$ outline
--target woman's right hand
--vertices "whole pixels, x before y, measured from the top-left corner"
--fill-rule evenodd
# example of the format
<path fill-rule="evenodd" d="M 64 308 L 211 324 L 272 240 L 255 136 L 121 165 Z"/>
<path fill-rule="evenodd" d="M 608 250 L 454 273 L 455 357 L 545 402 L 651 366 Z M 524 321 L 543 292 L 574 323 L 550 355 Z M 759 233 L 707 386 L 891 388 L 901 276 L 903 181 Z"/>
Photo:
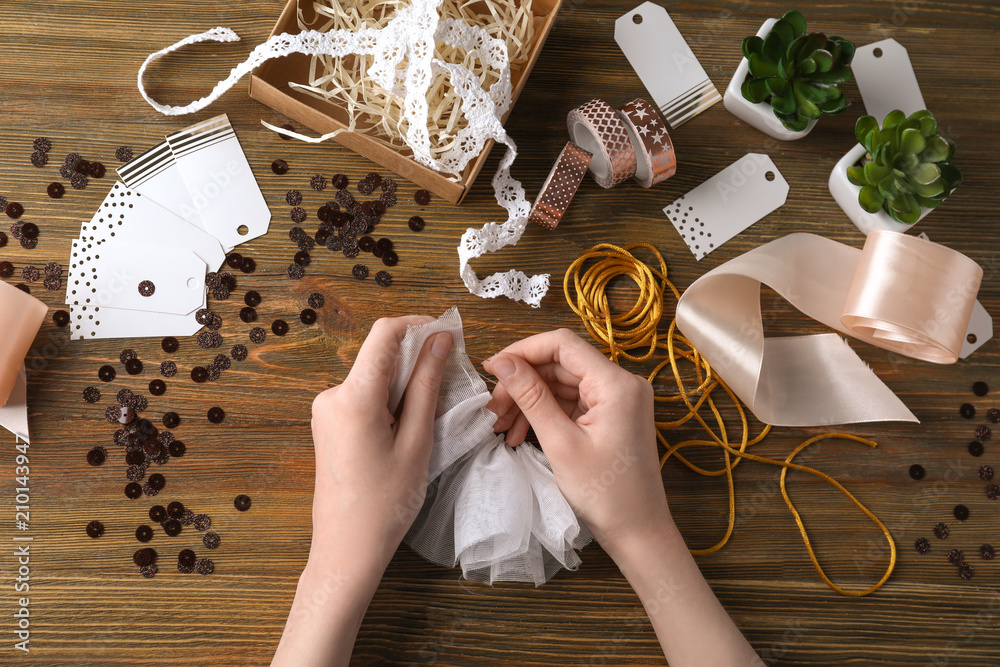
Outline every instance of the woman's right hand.
<path fill-rule="evenodd" d="M 598 350 L 569 330 L 563 329 L 522 339 L 484 362 L 484 367 L 499 379 L 488 407 L 499 416 L 494 431 L 507 431 L 507 444 L 516 445 L 523 441 L 530 425 L 550 463 L 561 492 L 601 545 L 612 555 L 632 538 L 664 526 L 664 520 L 672 524 L 662 482 L 655 435 L 653 393 L 650 383 L 609 361 Z"/>

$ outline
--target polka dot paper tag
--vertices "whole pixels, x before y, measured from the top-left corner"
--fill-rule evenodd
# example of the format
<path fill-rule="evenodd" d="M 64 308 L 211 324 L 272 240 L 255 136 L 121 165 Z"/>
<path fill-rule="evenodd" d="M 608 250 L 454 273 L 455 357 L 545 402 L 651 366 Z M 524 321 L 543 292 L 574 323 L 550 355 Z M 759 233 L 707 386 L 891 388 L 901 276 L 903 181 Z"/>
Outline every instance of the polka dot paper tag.
<path fill-rule="evenodd" d="M 784 204 L 789 191 L 789 186 L 767 154 L 750 153 L 678 199 L 663 209 L 685 243 L 698 260 Z"/>

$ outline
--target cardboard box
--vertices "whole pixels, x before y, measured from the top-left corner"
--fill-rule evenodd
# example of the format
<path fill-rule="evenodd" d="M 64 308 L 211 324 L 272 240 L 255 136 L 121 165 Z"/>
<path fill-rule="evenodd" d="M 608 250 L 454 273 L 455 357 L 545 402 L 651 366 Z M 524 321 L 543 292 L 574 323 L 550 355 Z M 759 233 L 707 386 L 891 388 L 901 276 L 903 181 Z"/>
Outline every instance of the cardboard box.
<path fill-rule="evenodd" d="M 296 54 L 287 57 L 268 61 L 253 72 L 250 79 L 250 96 L 318 133 L 324 134 L 347 127 L 348 119 L 345 110 L 291 88 L 289 82 L 307 84 L 311 56 Z M 333 139 L 345 146 L 452 203 L 459 204 L 471 187 L 483 166 L 493 145 L 493 140 L 487 141 L 481 154 L 467 166 L 457 183 L 444 174 L 424 166 L 396 150 L 357 132 L 343 132 Z M 534 44 L 528 61 L 512 72 L 513 103 L 517 100 L 549 34 L 562 0 L 533 0 L 534 22 Z M 286 33 L 297 34 L 299 30 L 296 17 L 297 0 L 289 0 L 270 36 Z"/>

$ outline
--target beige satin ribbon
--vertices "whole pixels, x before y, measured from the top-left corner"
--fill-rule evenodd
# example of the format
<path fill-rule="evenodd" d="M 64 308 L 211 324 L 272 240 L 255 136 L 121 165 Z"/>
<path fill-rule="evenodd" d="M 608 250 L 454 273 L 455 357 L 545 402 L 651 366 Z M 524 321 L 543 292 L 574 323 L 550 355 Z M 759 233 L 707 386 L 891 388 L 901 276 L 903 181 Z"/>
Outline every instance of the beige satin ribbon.
<path fill-rule="evenodd" d="M 918 237 L 887 231 L 870 233 L 862 251 L 813 234 L 794 233 L 750 251 L 705 274 L 685 291 L 677 306 L 677 326 L 760 421 L 779 426 L 812 426 L 881 421 L 919 421 L 881 381 L 836 333 L 764 339 L 759 286 L 764 283 L 806 315 L 842 333 L 902 355 L 941 364 L 954 363 L 958 358 L 982 277 L 982 268 L 960 253 Z"/>

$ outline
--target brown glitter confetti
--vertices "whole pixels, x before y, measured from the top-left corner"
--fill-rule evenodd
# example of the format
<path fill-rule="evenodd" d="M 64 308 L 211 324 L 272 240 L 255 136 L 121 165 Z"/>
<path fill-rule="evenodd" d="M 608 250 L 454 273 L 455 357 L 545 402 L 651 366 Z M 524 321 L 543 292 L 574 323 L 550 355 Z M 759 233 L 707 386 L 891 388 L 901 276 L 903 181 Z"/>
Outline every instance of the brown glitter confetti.
<path fill-rule="evenodd" d="M 223 338 L 217 331 L 206 331 L 198 334 L 197 341 L 199 346 L 204 349 L 214 349 L 219 347 L 223 342 Z"/>
<path fill-rule="evenodd" d="M 228 370 L 231 366 L 231 360 L 227 356 L 223 354 L 218 354 L 213 360 L 213 364 L 223 370 Z"/>
<path fill-rule="evenodd" d="M 51 182 L 47 187 L 46 191 L 49 196 L 54 199 L 58 199 L 63 197 L 65 193 L 65 188 L 62 183 L 56 182 Z"/>
<path fill-rule="evenodd" d="M 292 263 L 294 264 L 290 264 L 286 270 L 288 277 L 292 279 L 301 279 L 304 275 L 304 271 L 302 267 L 298 264 Z"/>
<path fill-rule="evenodd" d="M 975 430 L 975 437 L 980 441 L 985 442 L 991 440 L 991 430 L 988 426 L 980 425 Z"/>
<path fill-rule="evenodd" d="M 948 562 L 954 564 L 958 565 L 964 562 L 964 555 L 962 551 L 958 549 L 953 549 L 949 551 L 947 556 Z"/>
<path fill-rule="evenodd" d="M 194 516 L 193 520 L 193 524 L 196 529 L 201 532 L 207 531 L 211 526 L 211 521 L 210 517 L 206 514 L 199 514 Z"/>
<path fill-rule="evenodd" d="M 139 284 L 137 289 L 140 295 L 144 297 L 148 297 L 152 296 L 155 292 L 155 286 L 153 282 L 148 280 L 142 280 Z"/>
<path fill-rule="evenodd" d="M 33 142 L 33 149 L 38 152 L 47 153 L 51 148 L 51 142 L 48 138 L 44 137 L 37 137 Z"/>
<path fill-rule="evenodd" d="M 70 178 L 71 185 L 74 189 L 81 190 L 85 189 L 88 185 L 88 181 L 87 177 L 80 173 L 74 173 Z"/>
<path fill-rule="evenodd" d="M 987 420 L 991 423 L 996 424 L 1000 423 L 1000 409 L 992 408 L 987 411 Z"/>
<path fill-rule="evenodd" d="M 233 346 L 230 352 L 232 358 L 236 360 L 241 362 L 245 360 L 248 355 L 248 351 L 247 347 L 241 344 Z"/>
<path fill-rule="evenodd" d="M 192 380 L 197 383 L 205 383 L 208 379 L 208 372 L 205 367 L 197 366 L 192 369 L 190 374 Z"/>
<path fill-rule="evenodd" d="M 319 293 L 313 293 L 308 297 L 307 302 L 310 307 L 314 309 L 318 309 L 322 308 L 325 304 L 325 299 L 323 295 Z"/>
<path fill-rule="evenodd" d="M 107 454 L 105 448 L 101 446 L 96 446 L 87 452 L 87 461 L 90 466 L 99 466 L 103 464 L 106 459 Z"/>
<path fill-rule="evenodd" d="M 392 281 L 392 277 L 390 273 L 386 271 L 382 270 L 377 273 L 375 277 L 375 281 L 379 286 L 386 287 L 390 286 Z"/>
<path fill-rule="evenodd" d="M 310 185 L 314 191 L 320 191 L 324 190 L 327 186 L 327 181 L 325 177 L 319 174 L 318 174 L 311 177 L 310 181 Z"/>
<path fill-rule="evenodd" d="M 309 236 L 304 235 L 298 239 L 296 243 L 300 251 L 308 252 L 312 250 L 315 246 L 315 241 Z M 307 266 L 309 264 L 302 264 L 303 266 Z"/>
<path fill-rule="evenodd" d="M 145 469 L 139 464 L 130 464 L 126 470 L 126 478 L 131 482 L 138 482 L 142 480 L 145 474 Z"/>
<path fill-rule="evenodd" d="M 101 396 L 101 391 L 96 387 L 92 386 L 84 389 L 83 393 L 83 397 L 86 402 L 92 404 L 96 403 L 100 400 Z"/>
<path fill-rule="evenodd" d="M 185 509 L 180 519 L 178 519 L 182 526 L 192 526 L 195 518 L 195 514 L 189 509 Z"/>
<path fill-rule="evenodd" d="M 37 246 L 38 242 L 37 238 L 30 238 L 22 236 L 22 237 L 19 241 L 21 247 L 29 250 L 33 249 Z"/>
<path fill-rule="evenodd" d="M 119 146 L 115 152 L 115 156 L 118 161 L 123 162 L 128 162 L 132 160 L 133 156 L 132 149 L 128 146 Z"/>
<path fill-rule="evenodd" d="M 271 168 L 272 172 L 276 175 L 283 175 L 287 173 L 289 169 L 289 166 L 286 160 L 280 159 L 275 159 L 271 164 Z"/>
<path fill-rule="evenodd" d="M 958 571 L 959 577 L 964 580 L 968 580 L 972 578 L 975 572 L 974 568 L 970 565 L 966 563 L 963 563 L 959 566 Z"/>
<path fill-rule="evenodd" d="M 975 417 L 976 411 L 975 407 L 969 403 L 965 403 L 960 406 L 960 415 L 967 419 L 971 419 Z"/>
<path fill-rule="evenodd" d="M 22 274 L 22 279 L 28 282 L 33 282 L 39 279 L 40 273 L 36 267 L 32 266 L 26 266 L 22 268 L 21 276 Z"/>
<path fill-rule="evenodd" d="M 47 276 L 43 281 L 43 286 L 48 290 L 53 291 L 58 291 L 61 287 L 61 280 L 59 277 Z"/>
<path fill-rule="evenodd" d="M 140 573 L 143 577 L 148 579 L 154 577 L 158 572 L 158 567 L 156 563 L 140 567 Z"/>
<path fill-rule="evenodd" d="M 374 190 L 374 186 L 371 182 L 366 179 L 361 179 L 363 180 L 358 181 L 356 185 L 357 190 L 363 195 L 367 195 L 371 194 Z"/>
<path fill-rule="evenodd" d="M 916 540 L 914 545 L 917 552 L 921 554 L 927 554 L 931 549 L 931 544 L 926 538 L 922 537 Z"/>
<path fill-rule="evenodd" d="M 954 507 L 953 511 L 954 517 L 960 521 L 966 521 L 969 517 L 969 512 L 968 508 L 964 505 L 959 504 Z"/>
<path fill-rule="evenodd" d="M 216 532 L 207 532 L 203 537 L 203 543 L 205 547 L 211 550 L 218 548 L 221 543 L 221 539 Z"/>
<path fill-rule="evenodd" d="M 298 190 L 292 189 L 287 192 L 285 196 L 286 203 L 290 206 L 294 207 L 298 206 L 302 203 L 303 199 L 301 192 Z"/>
<path fill-rule="evenodd" d="M 213 313 L 206 308 L 202 308 L 197 311 L 195 317 L 197 323 L 204 325 L 208 324 L 211 321 Z M 208 282 L 208 279 L 205 280 Z"/>
<path fill-rule="evenodd" d="M 934 535 L 940 539 L 945 539 L 949 536 L 950 532 L 949 528 L 946 524 L 939 522 L 934 527 Z"/>
<path fill-rule="evenodd" d="M 134 500 L 142 496 L 142 489 L 141 485 L 135 482 L 131 482 L 125 486 L 124 492 L 127 498 Z"/>
<path fill-rule="evenodd" d="M 290 209 L 290 219 L 295 223 L 302 223 L 307 217 L 306 211 L 301 207 L 296 206 Z"/>
<path fill-rule="evenodd" d="M 250 496 L 243 494 L 239 494 L 234 500 L 234 508 L 241 512 L 244 512 L 250 509 L 252 502 Z"/>
<path fill-rule="evenodd" d="M 367 267 L 363 264 L 355 264 L 352 270 L 352 274 L 354 278 L 359 280 L 363 280 L 368 277 L 369 271 Z"/>
<path fill-rule="evenodd" d="M 989 544 L 984 544 L 980 546 L 979 551 L 980 557 L 984 560 L 992 560 L 995 555 L 995 551 L 993 547 Z"/>
<path fill-rule="evenodd" d="M 278 319 L 273 322 L 271 327 L 272 333 L 278 336 L 283 336 L 287 334 L 289 330 L 289 326 L 284 320 Z"/>
<path fill-rule="evenodd" d="M 144 543 L 149 542 L 153 537 L 153 531 L 151 527 L 147 525 L 141 525 L 136 528 L 135 535 L 137 540 Z"/>
<path fill-rule="evenodd" d="M 384 192 L 379 196 L 379 201 L 387 208 L 395 206 L 397 202 L 397 197 L 395 192 Z"/>
<path fill-rule="evenodd" d="M 113 367 L 109 365 L 105 365 L 100 368 L 98 372 L 98 378 L 104 382 L 111 382 L 115 379 L 116 375 L 116 371 Z"/>
<path fill-rule="evenodd" d="M 997 500 L 1000 496 L 1000 486 L 993 484 L 988 484 L 985 489 L 985 494 L 988 499 L 993 500 Z"/>
<path fill-rule="evenodd" d="M 142 484 L 142 490 L 143 494 L 149 497 L 155 497 L 159 492 L 159 490 L 155 488 L 147 481 Z"/>
<path fill-rule="evenodd" d="M 256 344 L 260 344 L 264 342 L 266 338 L 266 333 L 264 329 L 260 327 L 255 327 L 250 330 L 249 334 L 249 338 L 252 342 Z"/>
<path fill-rule="evenodd" d="M 160 371 L 161 375 L 168 378 L 173 377 L 177 374 L 177 366 L 175 362 L 167 360 L 161 363 L 160 367 Z"/>
<path fill-rule="evenodd" d="M 214 571 L 214 565 L 213 561 L 207 558 L 203 558 L 198 560 L 196 564 L 195 569 L 199 574 L 206 575 L 212 574 Z"/>
<path fill-rule="evenodd" d="M 48 162 L 48 157 L 46 153 L 38 151 L 34 151 L 30 157 L 30 161 L 32 165 L 38 168 L 42 168 L 46 166 Z"/>
<path fill-rule="evenodd" d="M 208 410 L 207 415 L 209 421 L 214 424 L 219 424 L 223 422 L 225 418 L 225 412 L 222 408 L 218 407 L 213 407 Z"/>
<path fill-rule="evenodd" d="M 988 465 L 982 465 L 978 471 L 978 476 L 984 481 L 991 481 L 994 476 L 994 471 L 992 467 Z"/>
<path fill-rule="evenodd" d="M 102 536 L 105 531 L 104 525 L 99 521 L 95 520 L 87 523 L 86 530 L 87 534 L 92 538 L 96 539 Z"/>
<path fill-rule="evenodd" d="M 164 414 L 162 418 L 162 422 L 165 427 L 173 429 L 179 426 L 181 422 L 181 419 L 178 413 L 170 411 Z"/>

